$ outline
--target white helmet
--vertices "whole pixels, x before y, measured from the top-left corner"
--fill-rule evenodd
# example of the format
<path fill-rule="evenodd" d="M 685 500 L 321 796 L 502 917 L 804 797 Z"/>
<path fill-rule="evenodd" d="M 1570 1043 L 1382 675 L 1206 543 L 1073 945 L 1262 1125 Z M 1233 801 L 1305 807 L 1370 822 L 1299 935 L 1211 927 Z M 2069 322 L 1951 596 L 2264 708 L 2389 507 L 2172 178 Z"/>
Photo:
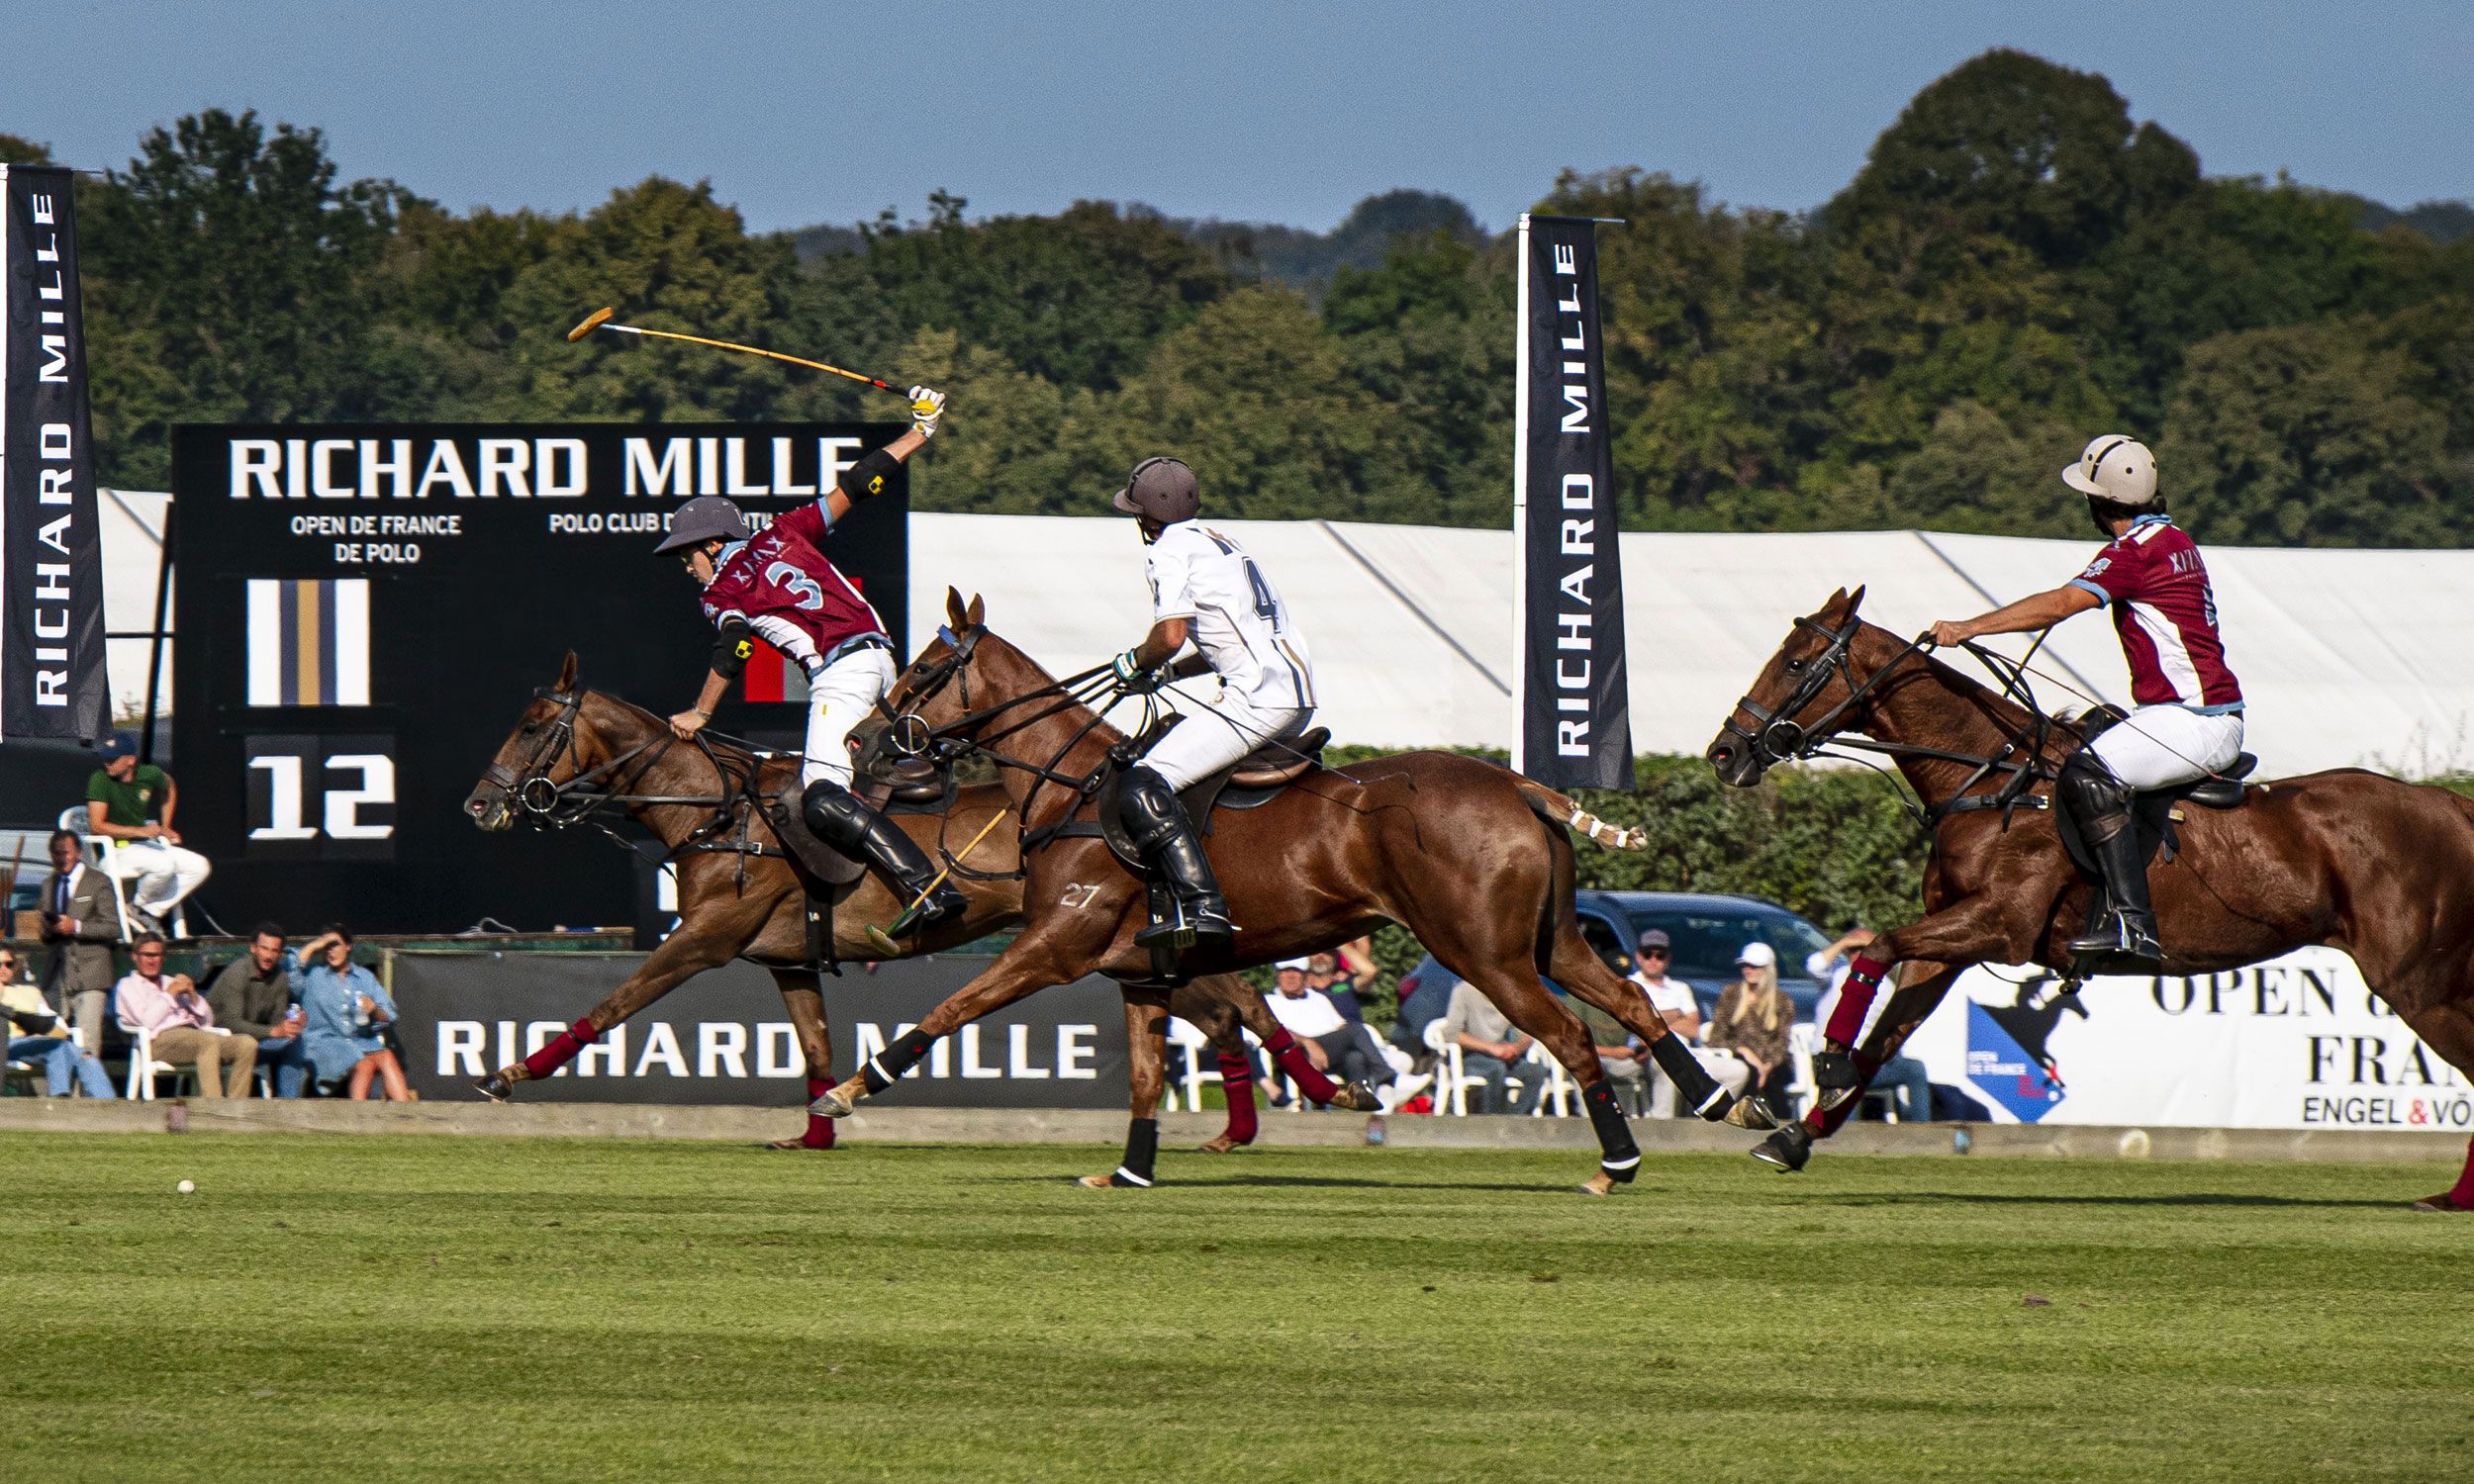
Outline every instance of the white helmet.
<path fill-rule="evenodd" d="M 2075 491 L 2128 508 L 2143 508 L 2153 503 L 2158 492 L 2154 457 L 2143 444 L 2124 434 L 2105 434 L 2090 441 L 2077 462 L 2061 471 L 2063 482 Z"/>

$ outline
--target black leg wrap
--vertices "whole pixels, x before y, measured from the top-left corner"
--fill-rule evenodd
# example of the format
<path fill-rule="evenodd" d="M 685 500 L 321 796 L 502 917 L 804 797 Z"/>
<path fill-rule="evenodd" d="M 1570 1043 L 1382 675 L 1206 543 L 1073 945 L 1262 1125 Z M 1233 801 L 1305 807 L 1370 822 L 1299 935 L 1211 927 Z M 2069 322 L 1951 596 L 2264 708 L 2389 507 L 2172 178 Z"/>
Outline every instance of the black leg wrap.
<path fill-rule="evenodd" d="M 1675 1085 L 1680 1104 L 1707 1121 L 1724 1122 L 1734 1102 L 1733 1096 L 1717 1083 L 1680 1036 L 1669 1034 L 1650 1042 L 1650 1048 L 1662 1070 Z"/>
<path fill-rule="evenodd" d="M 1113 1174 L 1116 1182 L 1147 1188 L 1154 1183 L 1154 1169 L 1159 1138 L 1157 1119 L 1130 1119 L 1124 1159 Z"/>
<path fill-rule="evenodd" d="M 1616 1183 L 1629 1183 L 1635 1178 L 1641 1159 L 1640 1151 L 1609 1083 L 1603 1079 L 1582 1089 L 1582 1099 L 1602 1152 L 1601 1168 Z"/>
<path fill-rule="evenodd" d="M 862 1069 L 863 1083 L 871 1095 L 882 1093 L 924 1057 L 936 1038 L 915 1027 L 898 1037 L 886 1050 L 867 1060 Z"/>

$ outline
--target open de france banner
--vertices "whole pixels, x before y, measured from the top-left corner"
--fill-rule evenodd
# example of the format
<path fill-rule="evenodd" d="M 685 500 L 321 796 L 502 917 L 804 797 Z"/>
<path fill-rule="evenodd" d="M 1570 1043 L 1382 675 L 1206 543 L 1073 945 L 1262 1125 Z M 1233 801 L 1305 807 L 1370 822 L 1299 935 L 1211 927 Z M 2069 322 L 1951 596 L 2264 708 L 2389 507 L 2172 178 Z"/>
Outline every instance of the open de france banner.
<path fill-rule="evenodd" d="M 1597 297 L 1594 225 L 1590 220 L 1523 215 L 1519 229 L 1522 274 L 1519 287 L 1514 511 L 1518 577 L 1514 770 L 1551 787 L 1631 788 L 1633 782 L 1617 517 Z"/>
<path fill-rule="evenodd" d="M 1970 969 L 1908 1043 L 1906 1053 L 1924 1063 L 1933 1081 L 1977 1103 L 1987 1121 L 2077 1125 L 2320 1130 L 2366 1129 L 2468 1132 L 2474 1129 L 2474 1088 L 2373 994 L 2350 958 L 2336 949 L 2313 947 L 2252 967 L 2211 974 L 2096 977 L 2074 995 L 2056 997 L 2053 976 L 2035 968 Z"/>
<path fill-rule="evenodd" d="M 69 170 L 0 164 L 6 219 L 0 230 L 0 736 L 98 739 L 108 724 L 108 699 L 96 490 Z"/>

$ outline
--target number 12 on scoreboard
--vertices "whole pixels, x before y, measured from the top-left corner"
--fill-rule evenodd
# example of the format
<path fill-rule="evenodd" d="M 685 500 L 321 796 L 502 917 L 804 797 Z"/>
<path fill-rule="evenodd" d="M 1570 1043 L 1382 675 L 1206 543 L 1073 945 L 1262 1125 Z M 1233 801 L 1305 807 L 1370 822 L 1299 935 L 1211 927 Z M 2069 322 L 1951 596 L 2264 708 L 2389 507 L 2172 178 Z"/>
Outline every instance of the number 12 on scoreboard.
<path fill-rule="evenodd" d="M 247 803 L 247 856 L 264 859 L 393 860 L 396 814 L 395 738 L 385 735 L 261 735 L 244 738 Z"/>

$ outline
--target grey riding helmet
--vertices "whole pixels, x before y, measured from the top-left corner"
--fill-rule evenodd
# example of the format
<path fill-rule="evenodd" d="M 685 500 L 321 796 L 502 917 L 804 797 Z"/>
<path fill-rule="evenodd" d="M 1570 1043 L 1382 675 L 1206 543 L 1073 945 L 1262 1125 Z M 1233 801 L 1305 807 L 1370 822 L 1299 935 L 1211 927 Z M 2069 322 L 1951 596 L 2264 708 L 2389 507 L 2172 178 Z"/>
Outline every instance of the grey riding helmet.
<path fill-rule="evenodd" d="M 717 539 L 725 541 L 746 541 L 753 535 L 736 506 L 727 499 L 716 496 L 703 496 L 688 501 L 675 511 L 669 533 L 656 549 L 656 555 Z"/>
<path fill-rule="evenodd" d="M 1126 487 L 1115 494 L 1112 505 L 1119 512 L 1144 516 L 1161 525 L 1170 525 L 1192 518 L 1198 510 L 1199 502 L 1195 479 L 1188 465 L 1175 458 L 1153 456 L 1135 466 Z"/>

